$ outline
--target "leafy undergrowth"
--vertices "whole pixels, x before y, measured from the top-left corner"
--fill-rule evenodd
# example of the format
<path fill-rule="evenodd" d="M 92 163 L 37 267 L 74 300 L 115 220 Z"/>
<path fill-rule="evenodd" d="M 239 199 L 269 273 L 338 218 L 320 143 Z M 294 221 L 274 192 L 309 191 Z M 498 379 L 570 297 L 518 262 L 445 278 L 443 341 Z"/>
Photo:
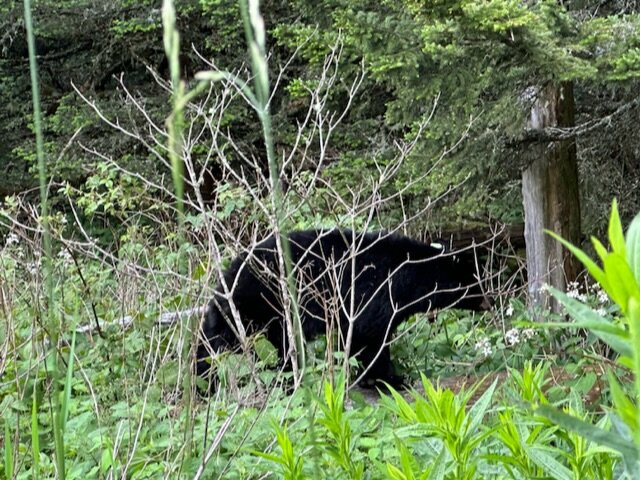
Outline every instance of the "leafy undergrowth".
<path fill-rule="evenodd" d="M 30 336 L 29 325 L 23 324 L 5 345 L 0 388 L 5 477 L 26 478 L 56 478 L 52 396 L 69 388 L 64 438 L 66 478 L 398 478 L 614 478 L 618 455 L 557 426 L 532 411 L 532 405 L 547 403 L 561 407 L 564 411 L 602 425 L 599 359 L 593 363 L 583 352 L 591 350 L 595 359 L 598 346 L 589 336 L 567 339 L 505 326 L 508 319 L 521 320 L 525 310 L 514 300 L 516 313 L 500 317 L 496 312 L 475 318 L 456 311 L 441 312 L 434 323 L 420 318 L 404 326 L 393 349 L 400 367 L 417 388 L 404 392 L 384 392 L 382 396 L 354 387 L 345 394 L 345 382 L 337 378 L 328 382 L 323 339 L 310 345 L 311 368 L 303 386 L 293 393 L 285 375 L 270 367 L 272 348 L 259 338 L 256 343 L 258 354 L 248 359 L 240 354 L 224 354 L 219 361 L 220 388 L 209 398 L 198 398 L 193 409 L 187 408 L 181 391 L 185 370 L 178 360 L 179 326 L 156 326 L 141 314 L 137 322 L 123 330 L 113 326 L 102 334 L 78 334 L 74 347 L 63 345 L 68 366 L 72 349 L 75 360 L 71 377 L 51 383 L 40 339 Z M 564 341 L 562 350 L 552 346 Z"/>
<path fill-rule="evenodd" d="M 9 235 L 0 254 L 1 356 L 0 367 L 0 430 L 2 434 L 0 475 L 6 478 L 200 478 L 249 479 L 280 478 L 375 479 L 556 478 L 561 479 L 618 478 L 624 467 L 617 452 L 591 442 L 537 414 L 534 406 L 547 404 L 608 430 L 609 382 L 601 382 L 603 365 L 611 366 L 609 351 L 590 334 L 528 328 L 529 313 L 518 298 L 501 298 L 493 311 L 480 315 L 451 309 L 413 319 L 400 327 L 391 349 L 399 371 L 415 389 L 399 392 L 362 390 L 340 379 L 341 354 L 326 357 L 327 340 L 322 338 L 308 344 L 308 367 L 302 387 L 292 391 L 292 381 L 275 367 L 273 347 L 261 337 L 255 339 L 252 355 L 225 353 L 216 360 L 219 388 L 208 398 L 183 394 L 189 367 L 184 359 L 187 320 L 164 324 L 157 322 L 160 313 L 205 303 L 215 276 L 207 272 L 194 249 L 138 244 L 132 234 L 119 250 L 117 261 L 105 262 L 62 249 L 53 264 L 60 332 L 58 374 L 54 375 L 53 355 L 43 311 L 41 261 L 33 246 L 22 246 L 23 239 Z M 598 289 L 573 286 L 570 295 L 592 305 L 600 314 L 613 319 L 620 314 Z M 616 368 L 619 377 L 627 384 L 625 371 Z"/>

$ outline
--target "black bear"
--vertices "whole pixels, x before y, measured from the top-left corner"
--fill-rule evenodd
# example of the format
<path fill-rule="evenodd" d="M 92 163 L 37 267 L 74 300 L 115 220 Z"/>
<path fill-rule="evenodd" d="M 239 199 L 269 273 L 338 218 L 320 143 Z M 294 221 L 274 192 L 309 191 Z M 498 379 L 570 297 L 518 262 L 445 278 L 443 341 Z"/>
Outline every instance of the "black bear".
<path fill-rule="evenodd" d="M 388 343 L 396 327 L 415 313 L 450 307 L 477 310 L 484 309 L 486 303 L 477 279 L 473 251 L 454 253 L 409 238 L 384 232 L 362 233 L 336 229 L 299 231 L 289 233 L 290 256 L 297 287 L 299 311 L 305 339 L 337 330 L 342 339 L 346 338 L 350 320 L 353 325 L 350 352 L 356 355 L 364 370 L 363 380 L 369 385 L 381 380 L 395 386 L 402 386 L 402 379 L 394 373 Z M 278 276 L 279 267 L 275 237 L 271 236 L 234 260 L 223 276 L 227 288 L 217 287 L 215 297 L 208 306 L 203 325 L 203 333 L 208 343 L 200 343 L 197 350 L 197 373 L 203 377 L 210 369 L 209 353 L 238 346 L 232 307 L 224 295 L 225 290 L 230 293 L 236 312 L 248 334 L 263 332 L 278 351 L 281 360 L 289 353 Z"/>

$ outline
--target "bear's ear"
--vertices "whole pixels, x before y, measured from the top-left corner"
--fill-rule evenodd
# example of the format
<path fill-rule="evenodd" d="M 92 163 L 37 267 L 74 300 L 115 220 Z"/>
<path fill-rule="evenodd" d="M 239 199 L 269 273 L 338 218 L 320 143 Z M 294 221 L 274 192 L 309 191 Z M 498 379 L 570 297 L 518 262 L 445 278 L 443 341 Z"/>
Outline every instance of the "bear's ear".
<path fill-rule="evenodd" d="M 441 239 L 434 239 L 430 244 L 431 247 L 436 249 L 440 251 L 438 252 L 441 254 L 449 253 L 451 250 L 450 245 L 445 241 L 439 240 Z"/>
<path fill-rule="evenodd" d="M 438 242 L 432 242 L 430 245 L 431 247 L 444 251 L 445 248 L 443 244 Z"/>

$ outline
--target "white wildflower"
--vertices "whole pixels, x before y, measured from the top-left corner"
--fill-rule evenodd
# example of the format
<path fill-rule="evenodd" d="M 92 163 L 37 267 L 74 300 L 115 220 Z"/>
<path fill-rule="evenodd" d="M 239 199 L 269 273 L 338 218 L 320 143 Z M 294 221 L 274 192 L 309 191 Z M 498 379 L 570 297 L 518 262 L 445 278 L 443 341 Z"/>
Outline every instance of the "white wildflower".
<path fill-rule="evenodd" d="M 526 328 L 521 331 L 521 335 L 523 339 L 527 340 L 535 336 L 537 334 L 536 333 L 535 329 L 531 328 Z"/>
<path fill-rule="evenodd" d="M 568 297 L 578 299 L 578 298 L 580 294 L 579 290 L 579 286 L 577 282 L 570 282 L 567 284 L 567 288 L 566 293 Z"/>
<path fill-rule="evenodd" d="M 602 317 L 604 317 L 608 315 L 608 312 L 603 308 L 601 307 L 597 309 L 596 308 L 595 312 Z"/>
<path fill-rule="evenodd" d="M 508 346 L 513 346 L 519 343 L 520 341 L 520 334 L 517 328 L 513 328 L 511 329 L 505 333 L 505 341 Z"/>
<path fill-rule="evenodd" d="M 487 357 L 491 356 L 493 352 L 491 344 L 488 338 L 486 337 L 485 337 L 481 339 L 474 345 L 476 350 L 481 352 L 483 356 Z"/>
<path fill-rule="evenodd" d="M 577 299 L 582 302 L 587 302 L 587 295 L 580 292 L 580 286 L 578 282 L 573 281 L 567 284 L 567 289 L 566 293 L 568 297 Z"/>
<path fill-rule="evenodd" d="M 20 240 L 17 234 L 13 233 L 8 234 L 5 240 L 5 246 L 8 247 L 14 244 L 18 244 Z"/>
<path fill-rule="evenodd" d="M 505 315 L 509 317 L 513 315 L 514 311 L 514 308 L 512 304 L 509 304 L 506 309 L 505 311 Z"/>
<path fill-rule="evenodd" d="M 62 260 L 65 265 L 72 263 L 72 257 L 70 253 L 67 249 L 61 249 L 58 254 L 58 257 Z"/>
<path fill-rule="evenodd" d="M 26 264 L 26 268 L 28 272 L 32 275 L 37 275 L 40 269 L 40 265 L 39 262 L 30 262 Z"/>
<path fill-rule="evenodd" d="M 597 301 L 601 304 L 605 304 L 609 302 L 609 299 L 608 294 L 601 289 L 599 289 L 596 294 L 597 296 Z"/>

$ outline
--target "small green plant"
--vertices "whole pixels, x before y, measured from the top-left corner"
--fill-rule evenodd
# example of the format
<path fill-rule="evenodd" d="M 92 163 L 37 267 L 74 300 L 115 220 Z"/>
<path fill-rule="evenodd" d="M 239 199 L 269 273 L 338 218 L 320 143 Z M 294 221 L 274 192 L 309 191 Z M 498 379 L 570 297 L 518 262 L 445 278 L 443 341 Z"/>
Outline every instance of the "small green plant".
<path fill-rule="evenodd" d="M 345 382 L 340 376 L 336 381 L 336 385 L 335 389 L 327 380 L 324 385 L 324 403 L 318 402 L 324 416 L 319 419 L 319 423 L 325 427 L 330 437 L 326 445 L 326 450 L 344 470 L 348 478 L 354 480 L 359 480 L 363 478 L 364 472 L 364 463 L 356 459 L 355 439 L 353 435 L 349 422 L 345 415 L 344 408 L 344 396 Z"/>
<path fill-rule="evenodd" d="M 258 456 L 266 459 L 280 466 L 281 478 L 287 480 L 302 480 L 306 478 L 303 474 L 303 457 L 294 452 L 293 444 L 286 430 L 274 421 L 271 426 L 276 433 L 277 442 L 282 452 L 278 455 L 269 453 L 257 452 L 253 452 Z"/>
<path fill-rule="evenodd" d="M 482 423 L 489 408 L 497 384 L 496 380 L 472 406 L 467 407 L 478 385 L 468 391 L 461 391 L 456 395 L 452 390 L 435 387 L 423 374 L 422 381 L 425 393 L 424 397 L 413 390 L 412 395 L 416 402 L 411 406 L 397 391 L 390 389 L 391 397 L 382 396 L 382 403 L 407 423 L 421 425 L 420 436 L 439 439 L 452 461 L 452 470 L 456 479 L 471 479 L 475 478 L 480 458 L 478 451 L 482 443 L 491 433 L 489 429 L 483 428 Z M 440 450 L 438 457 L 444 455 Z"/>
<path fill-rule="evenodd" d="M 607 431 L 581 419 L 547 405 L 538 406 L 537 411 L 565 428 L 575 431 L 586 438 L 608 447 L 622 456 L 627 474 L 633 479 L 640 479 L 640 412 L 639 408 L 640 394 L 640 214 L 633 219 L 625 238 L 615 199 L 612 206 L 608 231 L 611 252 L 596 238 L 591 238 L 594 248 L 602 263 L 602 268 L 583 251 L 551 232 L 547 232 L 568 248 L 583 264 L 589 272 L 620 310 L 620 319 L 613 319 L 603 316 L 592 308 L 560 291 L 550 289 L 553 296 L 559 300 L 573 319 L 572 323 L 557 323 L 546 326 L 556 326 L 587 329 L 604 341 L 619 355 L 618 362 L 632 372 L 634 378 L 633 393 L 629 397 L 612 372 L 607 372 L 614 408 L 608 413 L 614 431 Z"/>

